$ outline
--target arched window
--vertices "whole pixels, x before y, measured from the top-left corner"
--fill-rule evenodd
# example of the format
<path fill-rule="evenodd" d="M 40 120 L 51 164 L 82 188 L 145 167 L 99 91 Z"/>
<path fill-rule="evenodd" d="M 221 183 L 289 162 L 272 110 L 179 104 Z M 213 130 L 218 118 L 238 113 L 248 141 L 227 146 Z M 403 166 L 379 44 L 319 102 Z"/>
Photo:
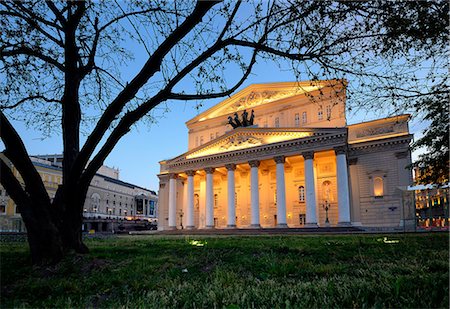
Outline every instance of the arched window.
<path fill-rule="evenodd" d="M 275 124 L 274 122 L 275 125 L 273 126 L 277 128 L 280 127 L 279 117 L 277 117 L 275 119 Z"/>
<path fill-rule="evenodd" d="M 277 205 L 277 190 L 274 190 L 274 204 Z"/>
<path fill-rule="evenodd" d="M 217 208 L 218 206 L 218 194 L 214 194 L 214 207 Z"/>
<path fill-rule="evenodd" d="M 305 190 L 304 186 L 299 186 L 298 189 L 299 202 L 304 202 L 305 200 Z"/>
<path fill-rule="evenodd" d="M 322 184 L 322 193 L 323 199 L 330 202 L 331 201 L 332 201 L 331 183 L 330 181 L 329 181 L 324 181 Z"/>
<path fill-rule="evenodd" d="M 300 118 L 299 113 L 296 113 L 295 116 L 295 127 L 299 127 L 300 125 Z"/>
<path fill-rule="evenodd" d="M 381 177 L 375 177 L 374 180 L 374 196 L 377 197 L 382 197 L 384 193 L 384 189 L 383 180 Z"/>

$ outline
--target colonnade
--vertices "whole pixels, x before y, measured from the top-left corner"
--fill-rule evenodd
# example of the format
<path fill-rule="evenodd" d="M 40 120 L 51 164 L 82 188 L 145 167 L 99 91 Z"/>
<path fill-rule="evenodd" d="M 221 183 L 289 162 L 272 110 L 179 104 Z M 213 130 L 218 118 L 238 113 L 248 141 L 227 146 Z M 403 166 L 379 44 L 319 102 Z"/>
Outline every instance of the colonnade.
<path fill-rule="evenodd" d="M 341 148 L 336 148 L 336 167 L 338 198 L 338 225 L 350 225 L 350 212 L 347 161 L 345 150 Z M 316 206 L 317 208 L 314 167 L 314 151 L 302 152 L 304 160 L 306 216 L 306 227 L 318 227 L 317 223 Z M 286 203 L 285 160 L 285 156 L 277 156 L 273 158 L 276 164 L 276 183 L 277 227 L 285 228 L 288 227 L 286 219 Z M 250 166 L 251 227 L 256 228 L 260 228 L 259 178 L 259 171 L 260 161 L 256 160 L 252 160 L 248 162 Z M 228 190 L 227 201 L 227 228 L 236 228 L 235 189 L 235 164 L 226 164 L 227 174 L 227 186 Z M 206 176 L 206 206 L 205 210 L 206 228 L 214 228 L 214 204 L 213 175 L 215 168 L 209 167 L 204 169 Z M 189 170 L 185 172 L 187 176 L 187 189 L 186 228 L 191 229 L 195 228 L 194 219 L 194 179 L 195 171 Z M 169 229 L 176 229 L 176 174 L 169 174 L 169 202 L 168 217 Z"/>

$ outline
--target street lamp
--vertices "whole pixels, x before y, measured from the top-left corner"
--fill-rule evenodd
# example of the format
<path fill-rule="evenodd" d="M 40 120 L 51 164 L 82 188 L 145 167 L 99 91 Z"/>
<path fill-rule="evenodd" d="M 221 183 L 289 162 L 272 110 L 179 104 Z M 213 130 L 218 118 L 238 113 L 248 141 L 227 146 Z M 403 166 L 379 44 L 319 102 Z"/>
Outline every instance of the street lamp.
<path fill-rule="evenodd" d="M 182 210 L 179 211 L 180 223 L 181 229 L 183 229 L 183 225 L 182 220 L 184 214 Z"/>
<path fill-rule="evenodd" d="M 324 211 L 325 209 L 326 214 L 326 218 L 325 223 L 327 225 L 329 225 L 328 210 L 329 210 L 331 206 L 329 202 L 326 200 L 325 199 L 323 206 L 322 204 Z"/>

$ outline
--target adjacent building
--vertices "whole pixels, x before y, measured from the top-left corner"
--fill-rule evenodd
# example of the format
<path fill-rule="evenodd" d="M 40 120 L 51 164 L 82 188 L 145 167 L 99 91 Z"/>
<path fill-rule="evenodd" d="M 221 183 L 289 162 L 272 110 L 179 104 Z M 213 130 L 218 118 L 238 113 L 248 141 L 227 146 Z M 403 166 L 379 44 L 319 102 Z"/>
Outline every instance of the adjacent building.
<path fill-rule="evenodd" d="M 121 180 L 119 178 L 119 170 L 105 166 L 102 166 L 92 180 L 87 194 L 83 212 L 84 220 L 83 230 L 110 231 L 119 226 L 121 222 L 134 221 L 138 221 L 157 222 L 157 210 L 158 198 L 156 192 Z M 31 157 L 32 162 L 41 176 L 50 198 L 54 198 L 59 185 L 62 185 L 62 155 L 58 154 L 54 155 L 40 155 Z M 7 195 L 6 191 L 0 186 L 0 229 L 3 231 L 24 231 L 24 225 L 21 219 L 19 210 L 14 203 Z M 13 173 L 20 180 L 21 178 L 19 172 L 12 166 Z"/>
<path fill-rule="evenodd" d="M 370 229 L 389 229 L 413 227 L 415 223 L 414 206 L 405 206 L 402 202 L 402 190 L 412 183 L 412 175 L 407 166 L 412 162 L 409 146 L 412 137 L 408 128 L 409 115 L 401 115 L 347 126 L 345 111 L 346 93 L 345 83 L 337 80 L 324 81 L 259 84 L 250 86 L 186 122 L 189 131 L 187 152 L 160 162 L 159 189 L 158 229 L 247 228 L 345 226 L 354 226 Z"/>

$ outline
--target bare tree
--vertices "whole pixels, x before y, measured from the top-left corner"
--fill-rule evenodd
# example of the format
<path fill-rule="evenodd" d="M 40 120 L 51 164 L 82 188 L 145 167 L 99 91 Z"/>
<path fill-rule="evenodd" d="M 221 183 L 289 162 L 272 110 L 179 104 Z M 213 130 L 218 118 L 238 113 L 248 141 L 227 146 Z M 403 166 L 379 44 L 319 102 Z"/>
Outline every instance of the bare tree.
<path fill-rule="evenodd" d="M 442 52 L 431 54 L 435 41 L 393 50 L 392 41 L 415 42 L 410 36 L 394 39 L 387 23 L 389 10 L 397 10 L 402 4 L 391 2 L 271 1 L 245 3 L 230 1 L 200 1 L 194 4 L 189 1 L 160 1 L 106 2 L 70 1 L 58 2 L 37 0 L 25 2 L 4 1 L 0 2 L 0 80 L 0 130 L 4 148 L 3 154 L 14 164 L 23 179 L 20 183 L 1 159 L 1 182 L 20 209 L 27 230 L 33 263 L 58 262 L 70 249 L 81 253 L 89 251 L 82 241 L 81 229 L 83 204 L 90 181 L 118 141 L 141 119 L 151 119 L 151 112 L 158 105 L 169 100 L 203 100 L 230 95 L 243 84 L 258 61 L 274 62 L 283 67 L 289 66 L 299 80 L 336 79 L 351 79 L 357 90 L 348 92 L 355 95 L 366 88 L 380 97 L 390 96 L 402 86 L 407 93 L 429 85 L 413 73 L 418 71 L 443 79 Z M 20 120 L 51 135 L 56 130 L 63 137 L 63 184 L 58 188 L 55 198 L 51 201 L 20 137 L 7 118 Z M 431 3 L 426 14 L 431 17 L 438 10 L 449 8 L 445 1 Z M 138 72 L 129 75 L 127 68 L 134 58 L 145 58 Z M 417 3 L 406 10 L 413 15 L 419 8 Z M 81 132 L 87 132 L 87 141 L 80 145 Z"/>

